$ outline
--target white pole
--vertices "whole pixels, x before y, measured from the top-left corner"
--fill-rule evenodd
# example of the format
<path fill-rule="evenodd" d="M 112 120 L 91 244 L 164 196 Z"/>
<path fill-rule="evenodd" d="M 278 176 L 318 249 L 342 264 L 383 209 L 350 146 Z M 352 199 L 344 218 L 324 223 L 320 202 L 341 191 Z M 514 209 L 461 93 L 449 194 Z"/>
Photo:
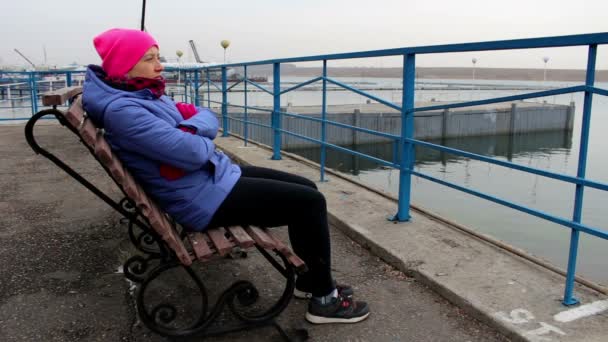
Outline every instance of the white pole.
<path fill-rule="evenodd" d="M 476 58 L 472 58 L 473 68 L 472 76 L 473 80 L 475 80 L 475 76 L 476 68 L 477 59 Z"/>
<path fill-rule="evenodd" d="M 544 67 L 543 78 L 543 82 L 546 82 L 547 63 L 549 61 L 549 57 L 545 56 L 544 58 L 543 56 Z"/>

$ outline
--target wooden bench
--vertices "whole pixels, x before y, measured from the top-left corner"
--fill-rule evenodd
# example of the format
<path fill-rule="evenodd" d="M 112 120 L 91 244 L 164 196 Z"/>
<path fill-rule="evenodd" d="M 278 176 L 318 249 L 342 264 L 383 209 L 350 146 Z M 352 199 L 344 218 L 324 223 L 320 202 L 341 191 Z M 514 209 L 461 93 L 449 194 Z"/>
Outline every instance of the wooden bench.
<path fill-rule="evenodd" d="M 31 118 L 26 125 L 26 139 L 36 153 L 44 155 L 120 213 L 129 226 L 128 233 L 131 241 L 140 253 L 128 259 L 123 266 L 125 277 L 138 284 L 137 307 L 139 316 L 148 328 L 164 336 L 177 337 L 194 335 L 203 336 L 268 325 L 275 326 L 284 338 L 289 339 L 284 330 L 275 322 L 275 318 L 286 308 L 293 294 L 296 272 L 306 271 L 305 263 L 290 250 L 288 246 L 264 228 L 249 226 L 224 227 L 194 233 L 185 231 L 160 209 L 135 180 L 112 151 L 104 136 L 104 129 L 98 129 L 87 116 L 82 106 L 80 87 L 69 87 L 44 94 L 42 100 L 44 106 L 53 106 L 53 109 L 42 110 Z M 249 306 L 258 299 L 259 293 L 253 284 L 247 281 L 236 282 L 221 294 L 212 310 L 203 310 L 193 326 L 177 327 L 177 309 L 170 304 L 164 303 L 150 308 L 146 303 L 145 295 L 148 285 L 169 269 L 183 267 L 196 284 L 204 283 L 190 267 L 196 262 L 203 263 L 213 259 L 225 257 L 236 251 L 244 251 L 256 248 L 286 279 L 284 290 L 277 302 L 266 311 L 255 315 L 238 313 L 234 305 L 227 305 L 238 320 L 234 325 L 211 328 L 212 323 L 229 302 L 237 299 L 245 306 Z M 60 123 L 77 135 L 126 196 L 117 202 L 101 191 L 58 158 L 38 145 L 34 136 L 34 127 L 37 121 L 47 115 L 54 115 Z M 207 293 L 201 284 L 199 293 L 207 303 Z M 63 111 L 57 108 L 69 101 L 69 110 Z M 306 337 L 305 331 L 298 331 Z M 164 310 L 165 314 L 158 314 Z"/>

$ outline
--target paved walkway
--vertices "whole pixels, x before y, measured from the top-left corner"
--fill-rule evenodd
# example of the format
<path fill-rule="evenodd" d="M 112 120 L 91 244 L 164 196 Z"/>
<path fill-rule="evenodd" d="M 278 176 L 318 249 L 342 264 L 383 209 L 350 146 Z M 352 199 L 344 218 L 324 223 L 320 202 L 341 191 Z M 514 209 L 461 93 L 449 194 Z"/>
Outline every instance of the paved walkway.
<path fill-rule="evenodd" d="M 0 281 L 0 341 L 165 341 L 141 326 L 136 317 L 128 283 L 117 270 L 130 254 L 131 248 L 126 238 L 125 228 L 108 206 L 44 158 L 34 154 L 23 139 L 23 125 L 2 125 L 0 129 L 0 211 L 0 262 L 3 266 Z M 354 285 L 358 296 L 371 302 L 373 314 L 367 321 L 354 325 L 335 325 L 313 326 L 304 322 L 305 302 L 294 300 L 279 320 L 285 327 L 307 327 L 313 341 L 506 341 L 505 337 L 468 315 L 416 280 L 391 267 L 332 227 L 334 266 L 337 279 Z M 90 176 L 99 187 L 118 197 L 118 191 L 80 144 L 58 125 L 48 123 L 38 128 L 41 144 L 49 147 L 85 175 Z M 266 284 L 267 280 L 262 270 L 266 265 L 255 252 L 249 259 L 235 262 L 223 262 L 206 268 L 211 283 L 248 274 L 254 283 Z M 270 341 L 281 340 L 273 329 L 264 328 L 250 332 L 209 339 L 209 341 Z"/>

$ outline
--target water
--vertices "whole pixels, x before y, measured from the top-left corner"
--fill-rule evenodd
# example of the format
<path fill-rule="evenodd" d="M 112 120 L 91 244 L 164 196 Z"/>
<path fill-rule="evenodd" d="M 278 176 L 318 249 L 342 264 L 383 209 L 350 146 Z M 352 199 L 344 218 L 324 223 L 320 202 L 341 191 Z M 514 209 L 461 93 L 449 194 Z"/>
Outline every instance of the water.
<path fill-rule="evenodd" d="M 570 229 L 417 177 L 412 177 L 412 201 L 428 210 L 523 249 L 534 255 L 565 269 L 567 264 Z M 419 172 L 447 181 L 483 192 L 526 206 L 568 219 L 572 219 L 575 185 L 494 165 L 418 147 L 415 169 Z M 583 99 L 583 94 L 557 96 L 535 100 L 561 104 L 577 103 L 574 132 L 548 132 L 511 136 L 472 137 L 446 140 L 447 146 L 545 170 L 576 176 L 579 152 Z M 384 168 L 370 161 L 330 150 L 327 159 L 327 166 L 355 175 L 360 181 L 396 195 L 398 194 L 398 170 Z M 604 158 L 608 142 L 602 135 L 608 126 L 608 97 L 594 96 L 587 166 L 587 178 L 607 183 L 608 161 Z M 581 233 L 577 274 L 603 284 L 608 284 L 608 241 Z M 604 212 L 608 196 L 607 192 L 586 188 L 582 220 L 584 224 L 608 230 L 608 219 Z M 432 96 L 439 100 L 458 101 L 514 94 L 518 92 L 495 91 L 479 92 L 436 91 L 432 92 L 419 91 L 417 99 L 427 99 Z M 388 144 L 358 145 L 356 150 L 388 160 L 392 159 L 392 146 Z M 300 149 L 292 151 L 315 160 L 319 159 L 319 149 Z M 540 82 L 506 81 L 487 81 L 483 83 L 540 85 Z M 294 95 L 292 101 L 309 102 L 313 94 L 304 94 L 305 100 Z M 353 95 L 345 95 L 334 104 L 353 99 Z M 398 84 L 399 80 L 381 79 L 380 82 Z M 379 95 L 391 100 L 392 91 Z M 608 88 L 608 83 L 598 83 L 597 87 Z M 564 86 L 564 83 L 550 83 L 549 86 Z"/>

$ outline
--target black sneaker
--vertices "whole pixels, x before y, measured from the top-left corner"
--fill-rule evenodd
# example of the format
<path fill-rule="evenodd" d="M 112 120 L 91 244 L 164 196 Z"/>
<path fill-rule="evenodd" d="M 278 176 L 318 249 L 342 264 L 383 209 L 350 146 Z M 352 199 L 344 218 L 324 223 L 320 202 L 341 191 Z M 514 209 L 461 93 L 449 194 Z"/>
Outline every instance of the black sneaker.
<path fill-rule="evenodd" d="M 355 302 L 351 297 L 338 296 L 337 298 L 333 298 L 331 303 L 324 305 L 313 299 L 309 301 L 308 310 L 306 314 L 307 321 L 314 324 L 339 323 L 354 323 L 362 321 L 370 315 L 369 308 L 366 302 L 358 301 Z"/>
<path fill-rule="evenodd" d="M 351 286 L 348 285 L 338 284 L 337 283 L 336 288 L 338 290 L 338 294 L 343 296 L 346 297 L 352 297 L 354 293 L 354 291 Z M 298 299 L 311 299 L 312 297 L 312 293 L 305 290 L 300 290 L 296 288 L 294 290 L 294 297 Z"/>

